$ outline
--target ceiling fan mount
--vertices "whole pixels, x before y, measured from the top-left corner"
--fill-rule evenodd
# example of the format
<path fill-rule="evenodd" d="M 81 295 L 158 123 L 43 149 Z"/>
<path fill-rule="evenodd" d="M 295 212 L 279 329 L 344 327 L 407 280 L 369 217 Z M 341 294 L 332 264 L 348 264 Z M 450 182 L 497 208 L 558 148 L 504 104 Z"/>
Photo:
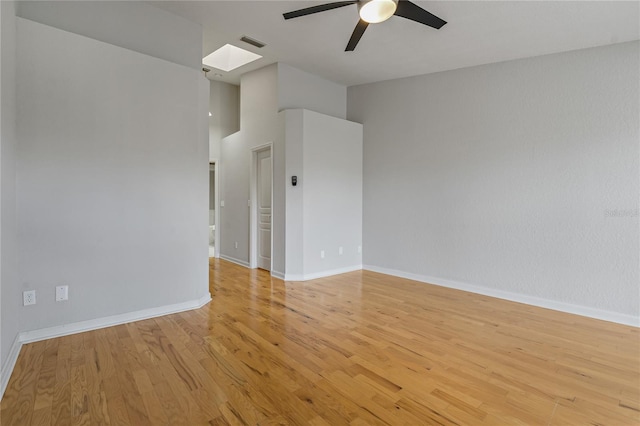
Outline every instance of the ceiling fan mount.
<path fill-rule="evenodd" d="M 357 45 L 369 24 L 382 22 L 395 15 L 404 18 L 426 25 L 435 29 L 439 29 L 447 23 L 447 22 L 420 7 L 408 0 L 353 0 L 335 2 L 319 5 L 284 13 L 283 17 L 287 20 L 351 5 L 356 4 L 358 8 L 360 18 L 344 51 L 353 51 Z"/>

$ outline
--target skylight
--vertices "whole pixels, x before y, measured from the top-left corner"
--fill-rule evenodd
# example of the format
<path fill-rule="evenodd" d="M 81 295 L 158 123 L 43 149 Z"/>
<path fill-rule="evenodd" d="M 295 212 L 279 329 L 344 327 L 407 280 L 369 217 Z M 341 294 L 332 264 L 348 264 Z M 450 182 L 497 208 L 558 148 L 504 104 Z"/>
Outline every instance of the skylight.
<path fill-rule="evenodd" d="M 235 46 L 227 44 L 203 58 L 203 64 L 224 71 L 228 72 L 261 58 L 262 56 Z"/>

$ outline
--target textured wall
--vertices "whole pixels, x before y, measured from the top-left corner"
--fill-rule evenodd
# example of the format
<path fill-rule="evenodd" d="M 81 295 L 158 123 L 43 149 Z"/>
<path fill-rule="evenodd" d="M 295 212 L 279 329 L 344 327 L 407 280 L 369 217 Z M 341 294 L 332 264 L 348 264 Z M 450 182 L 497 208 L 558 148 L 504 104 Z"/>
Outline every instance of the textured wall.
<path fill-rule="evenodd" d="M 226 205 L 220 209 L 221 256 L 243 263 L 249 263 L 249 210 L 247 206 L 250 187 L 249 177 L 251 148 L 273 142 L 273 188 L 272 233 L 273 245 L 272 254 L 273 269 L 279 276 L 285 272 L 285 185 L 289 177 L 285 177 L 285 131 L 282 117 L 277 114 L 282 108 L 298 108 L 319 109 L 324 113 L 334 115 L 344 115 L 346 104 L 346 91 L 344 87 L 283 64 L 275 64 L 242 75 L 240 89 L 240 131 L 223 139 L 221 143 L 220 196 Z"/>
<path fill-rule="evenodd" d="M 17 169 L 18 260 L 20 285 L 37 290 L 38 304 L 22 308 L 19 299 L 12 301 L 22 331 L 37 329 L 196 300 L 208 294 L 207 225 L 207 123 L 208 83 L 199 71 L 23 19 L 18 19 L 17 90 L 18 122 Z M 54 302 L 55 285 L 69 284 L 69 302 Z"/>
<path fill-rule="evenodd" d="M 362 125 L 308 110 L 285 110 L 281 114 L 285 122 L 286 150 L 286 279 L 296 280 L 309 279 L 317 276 L 334 274 L 341 270 L 358 269 L 362 263 L 362 256 L 359 248 L 362 244 Z M 297 176 L 298 182 L 294 188 L 290 181 L 291 176 Z M 322 250 L 325 255 L 323 259 L 319 254 Z"/>
<path fill-rule="evenodd" d="M 15 159 L 16 137 L 15 121 L 16 105 L 15 81 L 16 77 L 15 68 L 16 21 L 15 14 L 15 3 L 11 1 L 1 1 L 0 6 L 0 119 L 0 182 L 1 186 L 0 213 L 0 346 L 0 384 L 8 380 L 6 368 L 6 364 L 9 352 L 19 330 L 19 320 L 15 313 L 16 307 L 20 300 L 20 289 L 18 285 L 16 262 L 16 228 Z"/>
<path fill-rule="evenodd" d="M 273 222 L 272 237 L 274 244 L 272 255 L 275 270 L 279 267 L 284 267 L 284 253 L 276 246 L 276 242 L 284 239 L 284 230 L 279 219 L 284 217 L 284 151 L 277 112 L 277 66 L 276 64 L 242 75 L 240 95 L 240 131 L 223 139 L 220 147 L 219 196 L 224 205 L 220 209 L 220 255 L 241 263 L 249 264 L 249 210 L 247 203 L 250 198 L 250 171 L 251 149 L 272 142 L 273 146 L 272 154 L 274 165 L 272 211 Z"/>
<path fill-rule="evenodd" d="M 323 273 L 362 265 L 362 257 L 359 247 L 362 243 L 362 125 L 310 111 L 303 111 L 303 180 L 301 184 L 303 199 L 304 271 L 305 275 Z M 320 250 L 325 251 L 325 258 L 320 257 Z M 342 246 L 342 254 L 338 251 Z"/>
<path fill-rule="evenodd" d="M 353 87 L 348 89 L 348 119 L 364 123 L 364 264 L 421 275 L 634 316 L 639 315 L 639 155 L 639 42 L 602 47 Z"/>

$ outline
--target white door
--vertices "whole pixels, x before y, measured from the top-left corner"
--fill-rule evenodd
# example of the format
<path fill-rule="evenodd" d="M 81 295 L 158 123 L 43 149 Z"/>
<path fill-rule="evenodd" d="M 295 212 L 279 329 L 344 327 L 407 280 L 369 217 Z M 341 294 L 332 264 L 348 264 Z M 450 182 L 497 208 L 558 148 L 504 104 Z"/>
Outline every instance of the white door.
<path fill-rule="evenodd" d="M 257 197 L 258 207 L 257 211 L 258 221 L 258 267 L 270 271 L 271 269 L 271 230 L 272 178 L 271 155 L 270 149 L 257 152 Z"/>

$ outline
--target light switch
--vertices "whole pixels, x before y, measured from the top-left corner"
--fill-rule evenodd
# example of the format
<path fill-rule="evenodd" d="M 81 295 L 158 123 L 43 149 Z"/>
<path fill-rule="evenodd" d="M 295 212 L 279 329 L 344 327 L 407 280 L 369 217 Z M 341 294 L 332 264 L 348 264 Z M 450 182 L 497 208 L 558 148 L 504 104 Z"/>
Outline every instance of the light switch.
<path fill-rule="evenodd" d="M 62 286 L 56 286 L 56 301 L 63 301 L 68 300 L 68 287 L 69 286 L 66 285 Z"/>

